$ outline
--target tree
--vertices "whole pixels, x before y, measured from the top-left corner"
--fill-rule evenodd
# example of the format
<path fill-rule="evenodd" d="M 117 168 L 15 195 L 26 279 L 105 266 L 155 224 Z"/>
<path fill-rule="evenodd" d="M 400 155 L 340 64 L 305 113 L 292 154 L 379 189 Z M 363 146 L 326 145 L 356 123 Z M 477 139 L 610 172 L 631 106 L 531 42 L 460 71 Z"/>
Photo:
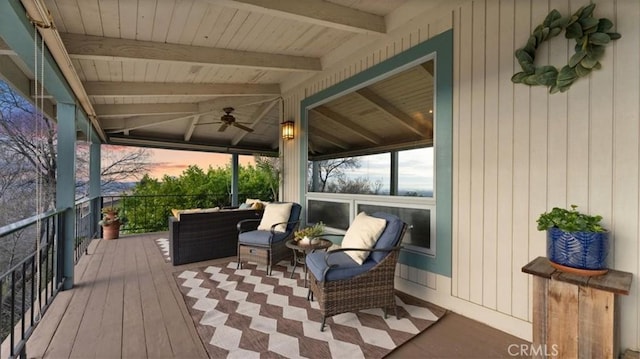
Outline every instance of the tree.
<path fill-rule="evenodd" d="M 264 173 L 266 174 L 266 179 L 269 186 L 271 190 L 271 197 L 276 200 L 279 196 L 279 188 L 282 172 L 281 163 L 280 158 L 276 157 L 268 157 L 256 155 L 254 158 L 256 163 L 256 167 Z"/>
<path fill-rule="evenodd" d="M 0 190 L 0 204 L 3 209 L 0 213 L 0 226 L 55 208 L 55 203 L 57 164 L 57 126 L 55 122 L 37 112 L 31 103 L 24 99 L 6 84 L 0 81 Z M 128 174 L 132 177 L 147 170 L 150 165 L 146 150 L 128 148 L 114 155 L 113 160 L 107 159 L 107 165 L 102 171 L 104 178 L 114 180 Z M 35 232 L 29 235 L 17 234 L 3 238 L 0 242 L 0 267 L 19 261 L 36 246 L 34 238 L 38 237 Z M 76 159 L 76 167 L 80 173 L 88 173 L 88 146 L 78 146 L 79 155 Z"/>
<path fill-rule="evenodd" d="M 312 190 L 319 192 L 326 192 L 328 184 L 332 178 L 339 178 L 344 177 L 345 173 L 344 172 L 345 169 L 352 169 L 361 167 L 359 159 L 352 157 L 347 157 L 345 158 L 333 159 L 327 160 L 315 161 L 311 164 L 312 168 L 310 168 L 312 176 L 314 173 L 314 166 L 316 167 L 315 172 L 319 181 L 318 187 Z"/>
<path fill-rule="evenodd" d="M 231 169 L 230 164 L 222 167 L 213 168 L 209 167 L 206 172 L 197 166 L 189 166 L 179 177 L 164 176 L 161 180 L 153 179 L 146 174 L 133 190 L 132 196 L 123 198 L 121 206 L 124 210 L 124 216 L 126 223 L 124 230 L 131 232 L 159 231 L 167 229 L 167 219 L 171 214 L 172 209 L 204 208 L 229 206 L 231 202 Z M 248 165 L 239 167 L 239 201 L 244 202 L 246 198 L 257 198 L 268 201 L 276 200 L 273 194 L 273 179 L 278 176 L 270 171 L 271 166 L 262 165 L 258 166 Z"/>

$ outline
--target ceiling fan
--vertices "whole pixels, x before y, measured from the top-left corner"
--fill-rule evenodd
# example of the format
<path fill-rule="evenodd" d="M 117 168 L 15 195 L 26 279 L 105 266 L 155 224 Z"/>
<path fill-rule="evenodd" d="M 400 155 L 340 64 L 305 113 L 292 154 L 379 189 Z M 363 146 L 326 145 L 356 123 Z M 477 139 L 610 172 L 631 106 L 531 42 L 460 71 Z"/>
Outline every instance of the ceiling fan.
<path fill-rule="evenodd" d="M 248 132 L 252 132 L 255 131 L 251 128 L 243 125 L 239 122 L 237 122 L 235 117 L 230 114 L 234 111 L 234 107 L 226 107 L 222 110 L 226 113 L 220 117 L 220 121 L 213 122 L 201 123 L 195 125 L 202 125 L 215 124 L 219 123 L 222 125 L 218 128 L 218 132 L 222 132 L 226 130 L 229 126 L 233 126 L 241 129 Z"/>

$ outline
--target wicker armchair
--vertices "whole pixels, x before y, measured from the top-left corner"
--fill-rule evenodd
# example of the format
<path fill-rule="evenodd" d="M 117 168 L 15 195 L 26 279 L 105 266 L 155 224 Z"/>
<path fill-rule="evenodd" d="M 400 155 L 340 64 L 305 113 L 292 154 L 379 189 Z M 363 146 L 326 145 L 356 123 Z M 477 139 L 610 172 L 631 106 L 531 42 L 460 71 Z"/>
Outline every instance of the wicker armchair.
<path fill-rule="evenodd" d="M 361 266 L 344 252 L 351 248 L 343 248 L 326 252 L 317 252 L 309 254 L 306 258 L 306 263 L 310 273 L 310 281 L 309 300 L 317 298 L 323 318 L 321 325 L 322 332 L 327 318 L 340 313 L 357 311 L 372 308 L 383 308 L 386 319 L 387 309 L 393 308 L 397 318 L 397 311 L 395 300 L 394 278 L 396 265 L 401 247 L 401 242 L 407 227 L 405 223 L 396 216 L 379 212 L 371 215 L 388 221 L 386 226 L 373 249 L 359 249 L 371 253 Z"/>
<path fill-rule="evenodd" d="M 250 219 L 239 221 L 237 224 L 238 235 L 237 256 L 237 267 L 242 269 L 242 262 L 244 261 L 267 265 L 267 275 L 271 275 L 271 268 L 273 264 L 285 259 L 292 257 L 292 251 L 285 244 L 287 239 L 291 237 L 298 226 L 301 207 L 298 203 L 292 203 L 291 210 L 288 221 L 280 223 L 273 224 L 269 230 L 260 230 L 256 228 L 262 219 Z M 285 232 L 279 232 L 274 229 L 280 224 L 286 224 Z M 268 211 L 268 204 L 264 211 Z"/>

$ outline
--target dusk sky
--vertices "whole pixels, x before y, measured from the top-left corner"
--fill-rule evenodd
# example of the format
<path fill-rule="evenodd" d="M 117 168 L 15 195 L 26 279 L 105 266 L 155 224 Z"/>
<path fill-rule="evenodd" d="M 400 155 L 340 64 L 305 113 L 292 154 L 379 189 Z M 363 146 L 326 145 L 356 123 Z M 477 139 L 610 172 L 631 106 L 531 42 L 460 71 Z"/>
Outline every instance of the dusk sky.
<path fill-rule="evenodd" d="M 230 163 L 231 159 L 231 154 L 226 154 L 190 151 L 165 150 L 161 149 L 149 149 L 152 154 L 151 161 L 155 163 L 150 176 L 157 178 L 161 178 L 165 175 L 174 176 L 178 176 L 190 165 L 196 165 L 206 171 L 210 166 L 214 168 L 218 167 L 222 167 Z M 240 156 L 239 160 L 241 165 L 254 164 L 253 156 Z"/>
<path fill-rule="evenodd" d="M 214 168 L 230 164 L 231 154 L 208 153 L 204 152 L 155 149 L 147 149 L 151 154 L 150 160 L 154 165 L 149 175 L 154 178 L 160 179 L 165 175 L 178 176 L 190 165 L 196 165 L 205 170 L 210 166 Z M 406 190 L 433 190 L 433 151 L 431 147 L 422 149 L 410 150 L 400 152 L 399 161 L 400 172 L 399 187 Z M 367 177 L 373 182 L 380 180 L 383 184 L 383 188 L 388 190 L 389 178 L 389 153 L 385 154 L 365 156 L 361 157 L 361 167 L 349 171 L 348 176 L 353 178 L 358 177 Z M 253 156 L 240 156 L 240 165 L 254 164 Z M 103 151 L 116 150 L 108 146 L 104 146 Z"/>

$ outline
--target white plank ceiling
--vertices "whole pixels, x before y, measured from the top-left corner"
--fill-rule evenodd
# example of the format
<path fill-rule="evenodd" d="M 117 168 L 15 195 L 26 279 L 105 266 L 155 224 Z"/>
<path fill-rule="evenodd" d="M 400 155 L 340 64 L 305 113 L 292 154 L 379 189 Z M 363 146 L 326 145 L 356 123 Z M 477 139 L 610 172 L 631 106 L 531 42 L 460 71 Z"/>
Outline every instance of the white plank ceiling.
<path fill-rule="evenodd" d="M 407 4 L 405 0 L 126 0 L 44 0 L 60 37 L 97 117 L 100 133 L 111 143 L 177 148 L 210 147 L 214 150 L 244 153 L 277 153 L 281 105 L 280 85 L 293 74 L 322 72 L 322 60 L 344 43 L 358 37 L 386 36 L 385 17 Z M 319 128 L 313 138 L 315 154 L 328 156 L 337 152 L 353 151 L 370 146 L 392 145 L 405 139 L 415 141 L 430 140 L 414 128 L 430 130 L 429 108 L 432 95 L 432 78 L 418 67 L 323 107 L 324 115 L 312 114 L 310 126 Z M 365 139 L 325 138 L 323 132 L 335 133 L 332 127 L 343 127 L 356 122 L 370 132 L 386 134 L 375 141 Z M 219 124 L 201 125 L 197 123 L 219 122 L 225 107 L 233 107 L 236 121 L 253 129 L 251 133 L 231 125 L 223 132 L 218 131 Z M 327 113 L 337 115 L 337 120 L 326 120 Z M 427 0 L 435 5 L 443 0 Z"/>

